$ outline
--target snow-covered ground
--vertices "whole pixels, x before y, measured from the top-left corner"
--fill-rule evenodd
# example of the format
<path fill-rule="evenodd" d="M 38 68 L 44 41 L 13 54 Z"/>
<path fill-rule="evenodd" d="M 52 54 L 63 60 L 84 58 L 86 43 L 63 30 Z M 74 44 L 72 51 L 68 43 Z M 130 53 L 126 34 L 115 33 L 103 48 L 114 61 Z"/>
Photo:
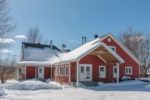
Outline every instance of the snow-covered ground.
<path fill-rule="evenodd" d="M 0 100 L 150 100 L 150 83 L 148 82 L 142 82 L 137 80 L 133 81 L 128 81 L 116 84 L 115 83 L 103 84 L 98 85 L 100 86 L 94 87 L 82 87 L 76 88 L 72 87 L 64 88 L 60 85 L 59 84 L 54 82 L 50 82 L 46 83 L 35 80 L 28 80 L 30 81 L 18 82 L 12 81 L 7 82 L 4 86 L 7 88 L 3 91 L 7 94 L 5 95 L 0 97 Z M 44 87 L 45 89 L 38 88 L 34 88 L 33 90 L 33 85 L 40 87 Z M 19 87 L 17 88 L 24 86 L 24 88 L 22 88 L 19 90 L 18 90 L 15 88 L 9 88 L 12 87 Z M 26 89 L 25 87 L 31 87 L 31 89 L 29 88 Z M 13 85 L 11 84 L 20 84 L 18 85 Z M 2 84 L 0 88 L 2 89 Z M 19 85 L 22 84 L 24 85 Z M 56 88 L 51 88 L 54 87 Z"/>

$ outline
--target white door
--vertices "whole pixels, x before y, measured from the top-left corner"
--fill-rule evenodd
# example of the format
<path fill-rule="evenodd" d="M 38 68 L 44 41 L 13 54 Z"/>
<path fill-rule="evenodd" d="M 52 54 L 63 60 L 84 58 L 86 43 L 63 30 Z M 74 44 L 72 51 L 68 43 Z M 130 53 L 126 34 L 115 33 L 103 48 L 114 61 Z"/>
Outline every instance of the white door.
<path fill-rule="evenodd" d="M 106 78 L 106 66 L 99 66 L 99 77 L 102 78 Z"/>
<path fill-rule="evenodd" d="M 116 78 L 117 78 L 117 66 L 113 66 L 113 77 Z"/>
<path fill-rule="evenodd" d="M 40 79 L 44 79 L 44 67 L 38 67 L 38 78 Z"/>
<path fill-rule="evenodd" d="M 80 64 L 79 69 L 80 81 L 92 81 L 92 65 L 90 64 Z"/>

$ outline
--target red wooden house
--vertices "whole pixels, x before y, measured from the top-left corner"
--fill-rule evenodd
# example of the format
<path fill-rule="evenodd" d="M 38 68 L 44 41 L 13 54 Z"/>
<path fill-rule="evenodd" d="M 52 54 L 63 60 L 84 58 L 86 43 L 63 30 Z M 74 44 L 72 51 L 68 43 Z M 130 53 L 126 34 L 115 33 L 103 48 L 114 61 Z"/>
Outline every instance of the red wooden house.
<path fill-rule="evenodd" d="M 47 61 L 46 62 L 30 61 L 24 61 L 24 60 L 20 62 L 21 68 L 27 69 L 24 72 L 24 76 L 27 76 L 24 78 L 30 78 L 32 77 L 28 77 L 28 74 L 35 76 L 31 78 L 37 78 L 38 74 L 40 74 L 40 71 L 35 72 L 37 67 L 42 66 L 44 67 L 49 65 L 50 71 L 48 71 L 50 75 L 50 78 L 58 82 L 63 83 L 71 84 L 72 82 L 76 82 L 77 86 L 78 86 L 80 82 L 88 81 L 101 82 L 119 82 L 119 79 L 123 77 L 124 76 L 129 76 L 131 79 L 138 78 L 140 74 L 140 65 L 143 65 L 142 64 L 126 47 L 113 36 L 109 34 L 103 37 L 97 38 L 84 44 L 77 48 L 69 52 L 65 53 L 60 52 L 56 55 L 52 57 Z M 47 74 L 43 71 L 43 75 Z M 30 68 L 31 66 L 35 68 Z"/>

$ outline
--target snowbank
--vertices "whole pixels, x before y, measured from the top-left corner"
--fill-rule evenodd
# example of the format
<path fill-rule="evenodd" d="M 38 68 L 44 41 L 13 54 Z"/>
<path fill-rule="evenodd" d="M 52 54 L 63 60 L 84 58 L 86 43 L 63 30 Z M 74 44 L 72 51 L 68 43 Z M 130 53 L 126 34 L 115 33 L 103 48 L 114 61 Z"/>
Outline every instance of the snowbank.
<path fill-rule="evenodd" d="M 55 82 L 51 82 L 53 81 L 48 82 L 48 83 L 37 80 L 28 80 L 20 82 L 19 81 L 11 80 L 12 81 L 8 81 L 4 84 L 1 84 L 0 86 L 0 90 L 3 90 L 3 88 L 7 90 L 35 90 L 50 89 L 62 89 L 62 86 L 59 84 Z"/>
<path fill-rule="evenodd" d="M 150 77 L 141 77 L 143 78 L 139 78 L 139 80 L 147 82 L 150 82 Z"/>
<path fill-rule="evenodd" d="M 140 84 L 144 84 L 144 82 L 137 80 L 132 80 L 128 81 L 124 81 L 119 83 L 103 83 L 99 82 L 99 84 L 98 82 L 99 86 L 119 86 L 132 85 Z"/>

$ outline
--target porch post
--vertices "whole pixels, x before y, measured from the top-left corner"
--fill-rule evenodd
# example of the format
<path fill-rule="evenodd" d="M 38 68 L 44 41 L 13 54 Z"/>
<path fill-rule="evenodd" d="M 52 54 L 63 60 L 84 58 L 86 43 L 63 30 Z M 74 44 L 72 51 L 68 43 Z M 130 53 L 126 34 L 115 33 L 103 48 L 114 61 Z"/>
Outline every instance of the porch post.
<path fill-rule="evenodd" d="M 26 75 L 27 70 L 26 72 L 26 66 L 24 67 L 25 73 L 25 80 L 27 76 Z"/>
<path fill-rule="evenodd" d="M 38 66 L 35 66 L 35 76 L 36 80 L 38 77 L 37 76 L 37 72 Z"/>
<path fill-rule="evenodd" d="M 71 66 L 70 65 L 71 65 L 69 61 L 69 84 L 71 83 Z"/>
<path fill-rule="evenodd" d="M 120 75 L 119 77 L 120 72 L 119 67 L 119 63 L 117 63 L 117 83 L 119 83 L 119 79 Z"/>
<path fill-rule="evenodd" d="M 51 78 L 50 78 L 52 81 L 52 67 L 54 66 L 50 65 L 51 71 Z"/>
<path fill-rule="evenodd" d="M 79 84 L 79 71 L 78 73 L 79 69 L 79 60 L 77 60 L 77 64 L 76 68 L 77 66 L 76 71 L 77 74 L 76 75 L 76 84 L 78 88 Z"/>

